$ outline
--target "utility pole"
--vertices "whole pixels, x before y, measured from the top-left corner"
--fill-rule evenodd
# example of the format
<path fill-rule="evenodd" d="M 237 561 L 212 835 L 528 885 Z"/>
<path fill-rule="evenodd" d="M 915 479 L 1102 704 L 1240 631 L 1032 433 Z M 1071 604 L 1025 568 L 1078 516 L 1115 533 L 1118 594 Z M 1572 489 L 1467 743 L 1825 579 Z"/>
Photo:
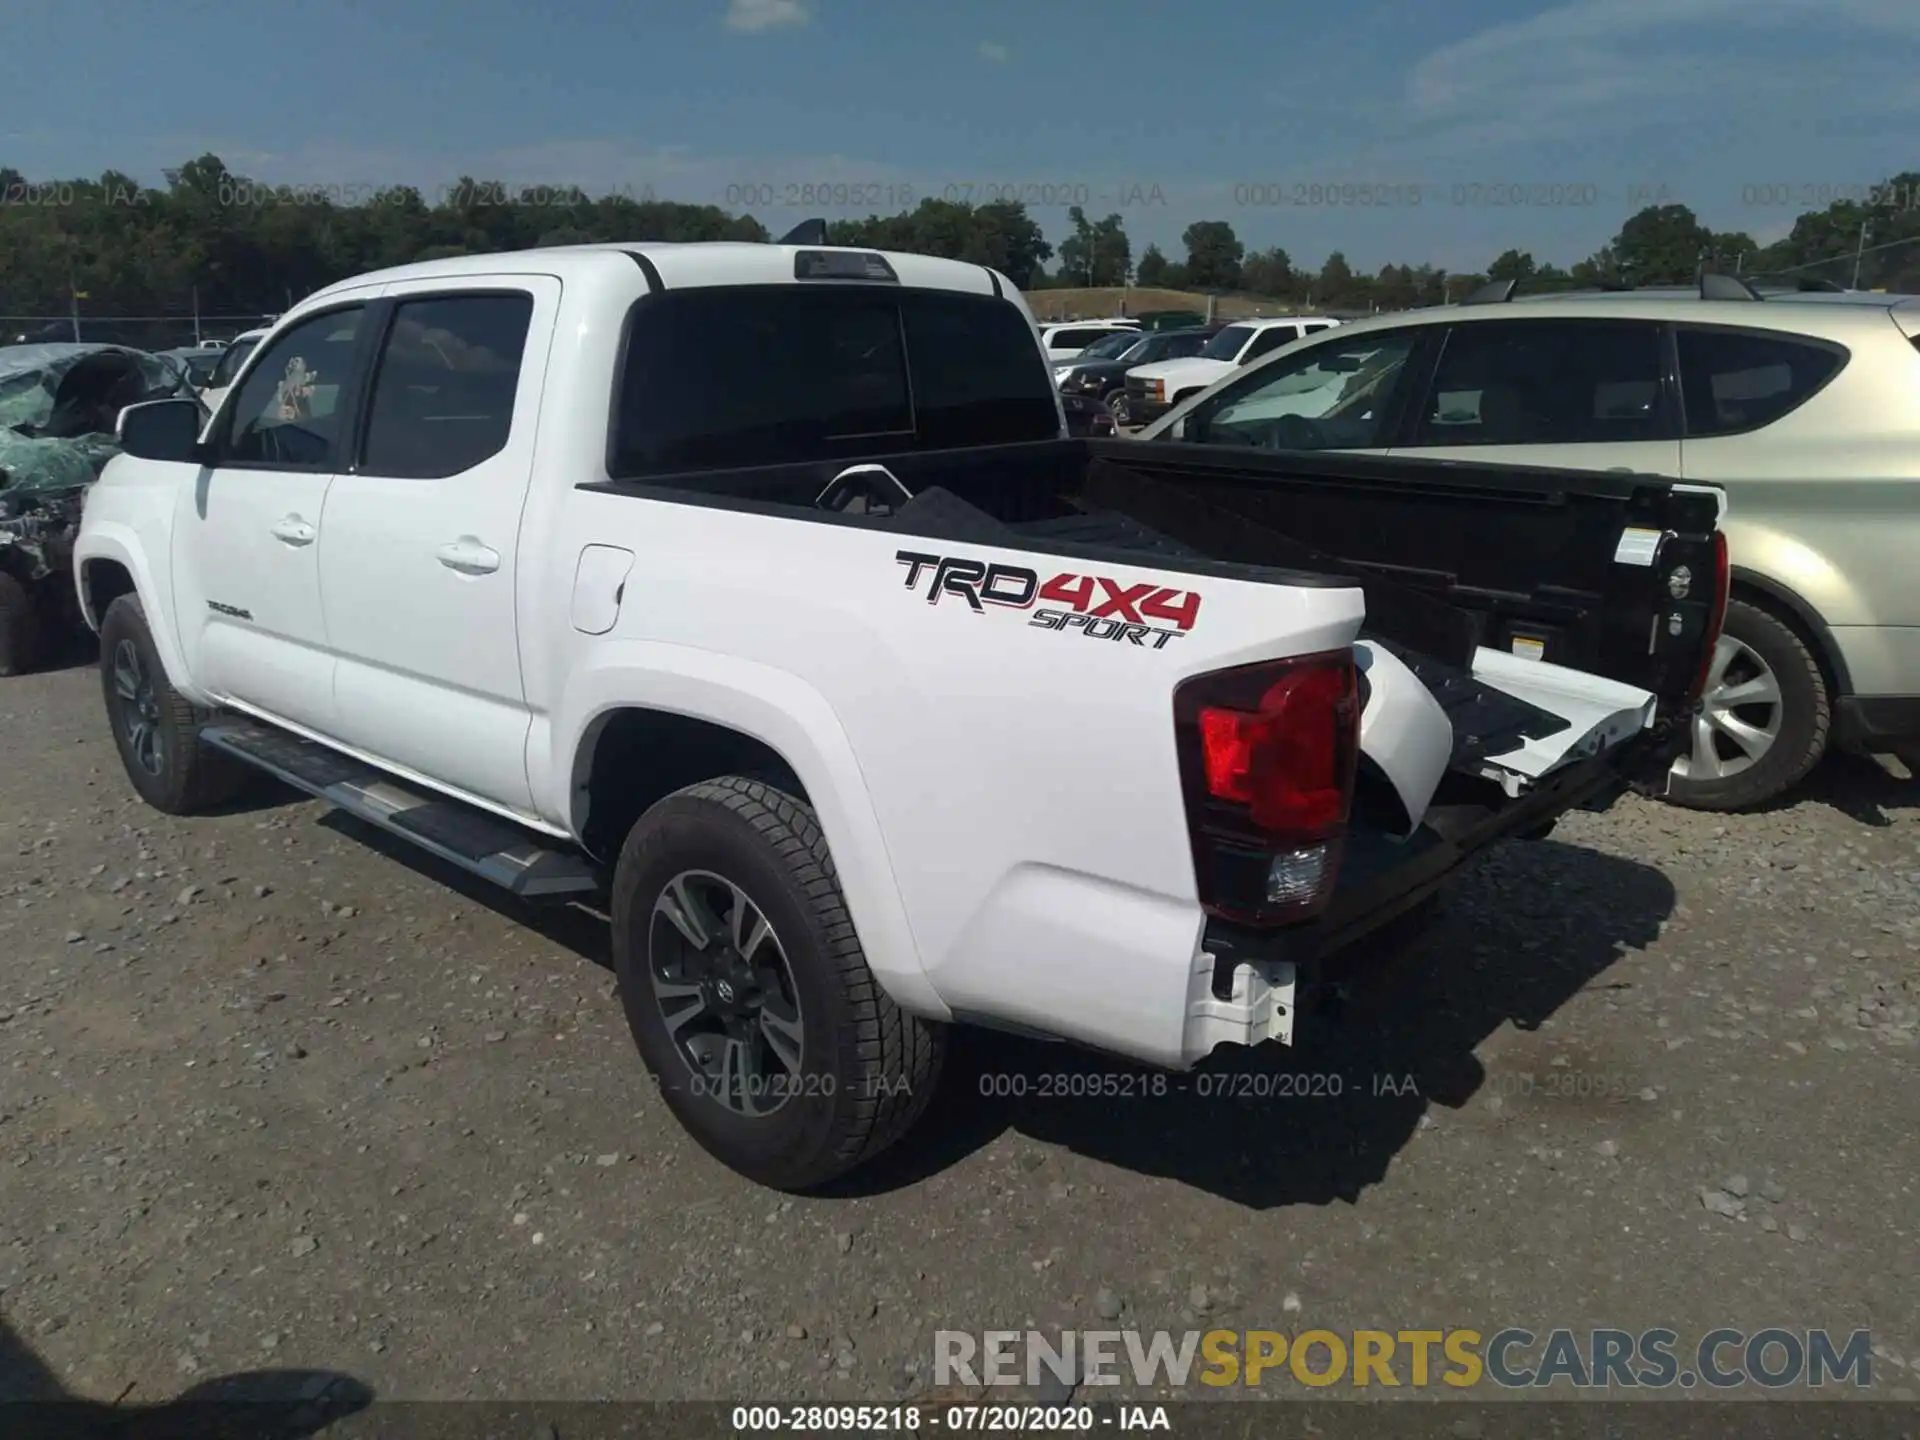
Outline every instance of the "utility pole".
<path fill-rule="evenodd" d="M 69 270 L 70 318 L 72 338 L 75 343 L 79 343 L 81 338 L 79 308 L 78 302 L 80 297 L 71 266 Z"/>
<path fill-rule="evenodd" d="M 1862 258 L 1870 232 L 1870 224 L 1863 222 L 1860 231 L 1854 263 L 1851 283 L 1849 288 L 1858 290 Z"/>
<path fill-rule="evenodd" d="M 195 346 L 199 346 L 203 341 L 198 300 L 197 284 L 192 289 L 193 321 Z"/>

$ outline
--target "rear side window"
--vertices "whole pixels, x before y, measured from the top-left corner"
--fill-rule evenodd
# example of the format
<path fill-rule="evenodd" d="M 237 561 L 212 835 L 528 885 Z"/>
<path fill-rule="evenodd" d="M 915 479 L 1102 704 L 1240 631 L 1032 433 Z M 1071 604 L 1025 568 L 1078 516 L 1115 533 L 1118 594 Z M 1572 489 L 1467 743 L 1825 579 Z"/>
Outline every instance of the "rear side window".
<path fill-rule="evenodd" d="M 1458 324 L 1451 328 L 1418 420 L 1415 444 L 1424 446 L 1601 443 L 1669 438 L 1661 398 L 1660 330 L 1656 324 L 1632 322 L 1520 321 Z"/>
<path fill-rule="evenodd" d="M 1848 358 L 1834 347 L 1767 332 L 1682 328 L 1676 333 L 1687 433 L 1695 438 L 1738 433 L 1771 424 L 1802 405 L 1837 374 Z"/>
<path fill-rule="evenodd" d="M 1049 349 L 1066 350 L 1076 350 L 1081 349 L 1113 334 L 1113 329 L 1106 327 L 1094 327 L 1055 331 L 1048 337 Z"/>
<path fill-rule="evenodd" d="M 1004 300 L 950 293 L 846 286 L 811 288 L 799 285 L 676 291 L 643 301 L 633 311 L 609 461 L 615 477 L 771 465 L 971 445 L 1052 439 L 1060 432 L 1055 391 L 1024 315 Z"/>
<path fill-rule="evenodd" d="M 397 306 L 377 366 L 360 469 L 365 474 L 403 478 L 445 478 L 469 469 L 505 448 L 510 432 L 522 356 L 533 309 L 532 295 L 523 292 L 405 300 Z"/>

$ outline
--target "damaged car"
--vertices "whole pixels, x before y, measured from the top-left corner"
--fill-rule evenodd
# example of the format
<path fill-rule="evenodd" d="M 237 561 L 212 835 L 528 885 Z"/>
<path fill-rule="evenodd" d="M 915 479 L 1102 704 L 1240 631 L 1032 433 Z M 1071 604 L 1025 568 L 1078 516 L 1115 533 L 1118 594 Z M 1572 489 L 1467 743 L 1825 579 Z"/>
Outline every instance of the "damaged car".
<path fill-rule="evenodd" d="M 58 637 L 83 630 L 70 576 L 71 552 L 85 492 L 119 448 L 113 434 L 121 408 L 144 401 L 192 393 L 182 372 L 146 352 L 111 344 L 51 343 L 0 347 L 0 676 L 24 673 L 46 657 Z"/>

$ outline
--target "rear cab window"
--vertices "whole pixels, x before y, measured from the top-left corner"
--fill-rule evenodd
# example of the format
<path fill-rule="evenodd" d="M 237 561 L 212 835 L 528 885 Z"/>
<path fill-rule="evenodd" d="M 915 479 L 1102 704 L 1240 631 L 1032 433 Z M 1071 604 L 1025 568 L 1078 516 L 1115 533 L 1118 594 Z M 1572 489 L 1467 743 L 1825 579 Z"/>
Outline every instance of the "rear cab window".
<path fill-rule="evenodd" d="M 1113 327 L 1088 327 L 1057 331 L 1048 336 L 1047 342 L 1049 350 L 1080 350 L 1115 333 Z"/>
<path fill-rule="evenodd" d="M 1849 358 L 1845 350 L 1831 343 L 1773 332 L 1681 326 L 1676 338 L 1687 437 L 1702 438 L 1741 433 L 1772 424 L 1800 407 L 1837 375 Z"/>
<path fill-rule="evenodd" d="M 777 285 L 675 291 L 641 300 L 632 313 L 609 450 L 609 474 L 617 479 L 872 456 L 909 451 L 1055 439 L 1061 433 L 1057 393 L 1024 314 L 1005 300 L 952 292 L 853 286 L 822 288 Z"/>

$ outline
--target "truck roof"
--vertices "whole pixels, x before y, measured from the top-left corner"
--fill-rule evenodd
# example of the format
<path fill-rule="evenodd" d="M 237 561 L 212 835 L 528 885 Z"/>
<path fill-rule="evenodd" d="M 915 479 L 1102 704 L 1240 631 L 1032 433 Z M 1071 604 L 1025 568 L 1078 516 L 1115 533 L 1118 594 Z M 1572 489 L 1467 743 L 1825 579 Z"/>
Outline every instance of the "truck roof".
<path fill-rule="evenodd" d="M 376 284 L 518 274 L 542 274 L 586 281 L 614 274 L 643 272 L 650 266 L 666 290 L 710 286 L 797 283 L 795 257 L 803 251 L 882 256 L 905 286 L 1017 297 L 1018 292 L 1006 277 L 982 265 L 934 257 L 859 247 L 807 246 L 738 241 L 684 242 L 637 241 L 550 247 L 434 259 L 357 275 L 314 293 L 305 304 L 344 290 Z"/>

